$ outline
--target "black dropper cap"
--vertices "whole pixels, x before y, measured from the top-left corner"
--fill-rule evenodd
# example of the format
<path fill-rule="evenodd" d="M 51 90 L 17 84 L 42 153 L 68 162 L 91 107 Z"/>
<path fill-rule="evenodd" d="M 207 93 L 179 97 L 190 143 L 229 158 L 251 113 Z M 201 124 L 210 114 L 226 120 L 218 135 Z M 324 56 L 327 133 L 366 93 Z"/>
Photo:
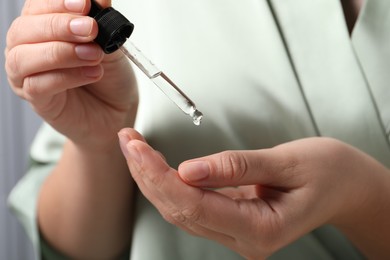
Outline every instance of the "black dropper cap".
<path fill-rule="evenodd" d="M 113 52 L 120 48 L 123 45 L 133 32 L 134 26 L 127 18 L 113 8 L 111 7 L 106 8 L 102 8 L 95 0 L 91 0 L 91 8 L 88 16 L 93 17 L 97 21 L 99 30 L 98 35 L 94 41 L 101 46 L 104 52 L 108 54 Z"/>

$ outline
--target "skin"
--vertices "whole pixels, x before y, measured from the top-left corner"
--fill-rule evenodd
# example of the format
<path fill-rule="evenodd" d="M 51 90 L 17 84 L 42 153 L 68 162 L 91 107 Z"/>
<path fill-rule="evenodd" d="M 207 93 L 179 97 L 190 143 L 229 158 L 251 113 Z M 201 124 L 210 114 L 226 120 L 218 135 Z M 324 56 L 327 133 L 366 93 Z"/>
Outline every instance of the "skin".
<path fill-rule="evenodd" d="M 130 171 L 140 190 L 155 206 L 167 221 L 185 230 L 191 234 L 215 240 L 237 252 L 247 259 L 264 259 L 279 249 L 314 229 L 325 224 L 331 224 L 342 230 L 369 259 L 388 259 L 390 255 L 387 243 L 390 239 L 390 223 L 388 219 L 390 212 L 390 170 L 385 167 L 366 154 L 344 143 L 333 139 L 321 137 L 304 139 L 280 145 L 270 149 L 247 151 L 228 151 L 183 162 L 176 171 L 168 165 L 160 154 L 143 141 L 130 138 L 137 133 L 132 129 L 123 129 L 119 135 L 129 137 L 121 140 Z"/>
<path fill-rule="evenodd" d="M 90 7 L 90 2 L 85 0 L 69 1 L 26 0 L 21 16 L 12 23 L 7 36 L 7 46 L 5 52 L 8 77 L 11 87 L 16 94 L 30 103 L 33 108 L 43 119 L 68 138 L 62 157 L 50 176 L 43 185 L 38 202 L 38 222 L 42 234 L 50 244 L 74 259 L 112 259 L 122 253 L 128 247 L 131 234 L 132 203 L 134 182 L 129 174 L 118 144 L 117 131 L 126 126 L 133 126 L 138 104 L 138 96 L 136 82 L 128 61 L 120 52 L 106 56 L 97 45 L 90 42 L 96 37 L 98 30 L 96 22 L 91 17 L 85 17 Z M 103 6 L 110 6 L 110 1 L 98 1 Z"/>
<path fill-rule="evenodd" d="M 141 135 L 129 127 L 133 126 L 138 104 L 137 86 L 129 64 L 120 53 L 105 55 L 92 41 L 97 35 L 97 26 L 93 19 L 85 17 L 90 7 L 89 0 L 69 1 L 27 0 L 20 17 L 15 20 L 8 33 L 5 53 L 8 78 L 13 91 L 28 102 L 42 118 L 67 137 L 62 157 L 43 185 L 38 202 L 38 222 L 41 233 L 49 243 L 73 259 L 114 259 L 128 248 L 130 242 L 133 204 L 134 180 L 145 195 L 168 221 L 193 234 L 215 240 L 231 248 L 249 259 L 261 259 L 322 224 L 333 224 L 341 230 L 371 259 L 389 258 L 385 243 L 389 238 L 390 224 L 387 217 L 390 213 L 388 200 L 390 189 L 389 170 L 369 156 L 339 141 L 326 138 L 310 138 L 287 143 L 270 149 L 249 151 L 229 151 L 183 162 L 177 170 L 170 168 L 160 154 L 152 149 Z M 100 0 L 101 6 L 110 6 L 110 1 Z M 19 33 L 21 28 L 30 28 L 23 34 Z"/>

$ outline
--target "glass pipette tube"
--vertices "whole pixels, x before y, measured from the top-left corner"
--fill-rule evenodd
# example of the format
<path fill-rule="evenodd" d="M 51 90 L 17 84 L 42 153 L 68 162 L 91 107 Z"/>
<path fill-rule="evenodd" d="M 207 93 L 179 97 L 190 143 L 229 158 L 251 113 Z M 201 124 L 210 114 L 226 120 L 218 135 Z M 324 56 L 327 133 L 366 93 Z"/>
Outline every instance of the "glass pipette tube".
<path fill-rule="evenodd" d="M 167 76 L 161 70 L 156 67 L 154 63 L 144 56 L 142 52 L 129 40 L 119 48 L 124 54 L 126 56 L 163 92 L 163 93 L 180 108 L 183 112 L 191 117 L 195 125 L 200 125 L 203 114 L 197 109 L 195 105 L 182 90 L 177 87 Z"/>

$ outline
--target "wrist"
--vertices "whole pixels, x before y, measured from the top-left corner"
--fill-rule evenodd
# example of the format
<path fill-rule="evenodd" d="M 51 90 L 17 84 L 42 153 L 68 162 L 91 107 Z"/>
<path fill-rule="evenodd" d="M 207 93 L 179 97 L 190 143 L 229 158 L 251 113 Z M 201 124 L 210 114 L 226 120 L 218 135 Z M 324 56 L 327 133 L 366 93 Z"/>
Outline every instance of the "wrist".
<path fill-rule="evenodd" d="M 113 134 L 108 137 L 103 138 L 99 137 L 92 137 L 82 138 L 74 140 L 68 139 L 65 144 L 65 148 L 72 150 L 72 153 L 79 154 L 77 155 L 86 158 L 96 158 L 100 157 L 109 159 L 107 158 L 115 157 L 119 155 L 117 152 L 119 144 L 117 135 L 113 133 Z"/>
<path fill-rule="evenodd" d="M 345 183 L 345 190 L 340 198 L 341 209 L 335 216 L 330 223 L 334 225 L 344 233 L 367 257 L 375 259 L 381 259 L 389 257 L 387 241 L 390 239 L 390 223 L 387 218 L 390 214 L 390 205 L 388 201 L 390 194 L 390 170 L 369 156 L 361 152 L 357 151 L 353 166 L 351 172 L 354 174 L 347 174 L 350 180 Z"/>
<path fill-rule="evenodd" d="M 101 167 L 101 169 L 114 169 L 128 171 L 125 159 L 120 149 L 119 143 L 117 135 L 105 140 L 104 142 L 100 141 L 76 142 L 69 140 L 65 143 L 64 148 L 64 157 L 72 158 L 75 162 L 77 161 L 81 165 L 85 165 L 89 168 L 96 168 Z"/>
<path fill-rule="evenodd" d="M 64 135 L 68 136 L 69 143 L 71 143 L 74 148 L 84 154 L 90 154 L 88 155 L 97 154 L 95 155 L 102 154 L 106 156 L 117 150 L 119 145 L 118 136 L 117 134 L 122 128 L 134 126 L 135 122 L 136 115 L 138 108 L 138 95 L 128 104 L 129 108 L 123 109 L 127 111 L 126 113 L 117 113 L 120 115 L 112 115 L 111 118 L 115 118 L 114 123 L 106 123 L 108 124 L 103 126 L 97 127 L 91 127 L 87 126 L 83 129 L 78 128 L 74 134 L 70 133 Z"/>
<path fill-rule="evenodd" d="M 390 186 L 389 179 L 389 170 L 368 155 L 356 150 L 354 164 L 349 164 L 352 166 L 348 174 L 344 174 L 347 178 L 345 180 L 344 191 L 341 198 L 340 209 L 333 220 L 335 225 L 342 229 L 353 229 L 363 222 L 376 217 L 376 213 L 386 204 L 389 197 Z"/>
<path fill-rule="evenodd" d="M 128 244 L 129 232 L 131 223 L 132 199 L 134 184 L 130 175 L 124 158 L 118 145 L 108 145 L 105 150 L 94 150 L 89 146 L 78 145 L 69 140 L 65 143 L 62 156 L 52 174 L 48 177 L 43 186 L 39 197 L 38 217 L 39 225 L 44 236 L 58 249 L 70 255 L 78 256 L 80 251 L 85 253 L 85 248 L 95 248 L 94 253 L 100 254 L 119 247 L 121 251 Z"/>

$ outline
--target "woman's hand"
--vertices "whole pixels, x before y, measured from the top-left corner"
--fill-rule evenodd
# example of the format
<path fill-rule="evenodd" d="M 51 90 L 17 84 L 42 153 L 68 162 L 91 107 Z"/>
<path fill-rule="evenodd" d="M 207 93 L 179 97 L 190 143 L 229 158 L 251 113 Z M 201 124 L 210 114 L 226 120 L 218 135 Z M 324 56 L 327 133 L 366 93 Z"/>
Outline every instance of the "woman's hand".
<path fill-rule="evenodd" d="M 7 35 L 6 60 L 6 69 L 11 87 L 16 94 L 30 103 L 33 108 L 43 119 L 68 138 L 63 150 L 61 158 L 42 186 L 39 195 L 37 209 L 37 220 L 41 234 L 50 244 L 73 259 L 114 259 L 129 247 L 132 212 L 133 182 L 117 142 L 117 132 L 124 127 L 133 125 L 138 104 L 138 94 L 134 76 L 127 59 L 119 52 L 106 56 L 97 44 L 92 42 L 98 33 L 98 26 L 94 19 L 87 16 L 90 9 L 90 0 L 26 0 L 21 16 L 17 18 L 11 26 Z M 108 6 L 112 3 L 108 0 L 98 0 L 102 6 Z"/>
<path fill-rule="evenodd" d="M 366 253 L 371 256 L 383 256 L 387 249 L 384 241 L 390 230 L 386 213 L 390 213 L 389 202 L 389 171 L 370 157 L 350 146 L 330 138 L 309 138 L 288 143 L 269 149 L 246 151 L 229 151 L 183 162 L 177 171 L 169 167 L 160 154 L 140 140 L 132 140 L 122 146 L 132 175 L 142 192 L 157 208 L 166 220 L 193 234 L 215 240 L 238 252 L 248 259 L 259 259 L 264 258 L 314 229 L 324 224 L 333 224 L 341 229 Z M 135 134 L 132 129 L 124 129 L 121 134 L 130 136 Z M 370 239 L 376 242 L 371 244 Z"/>
<path fill-rule="evenodd" d="M 33 0 L 27 0 L 23 9 L 21 16 L 17 18 L 11 26 L 7 35 L 6 60 L 6 68 L 10 84 L 14 92 L 22 98 L 27 100 L 38 114 L 55 128 L 76 143 L 93 149 L 115 143 L 117 131 L 123 127 L 133 123 L 138 102 L 138 97 L 134 76 L 126 58 L 119 52 L 109 55 L 105 55 L 97 44 L 92 43 L 98 32 L 97 24 L 93 18 L 86 16 L 90 8 L 90 0 L 65 0 L 59 1 Z M 101 6 L 109 6 L 111 1 L 105 0 L 99 0 Z"/>

